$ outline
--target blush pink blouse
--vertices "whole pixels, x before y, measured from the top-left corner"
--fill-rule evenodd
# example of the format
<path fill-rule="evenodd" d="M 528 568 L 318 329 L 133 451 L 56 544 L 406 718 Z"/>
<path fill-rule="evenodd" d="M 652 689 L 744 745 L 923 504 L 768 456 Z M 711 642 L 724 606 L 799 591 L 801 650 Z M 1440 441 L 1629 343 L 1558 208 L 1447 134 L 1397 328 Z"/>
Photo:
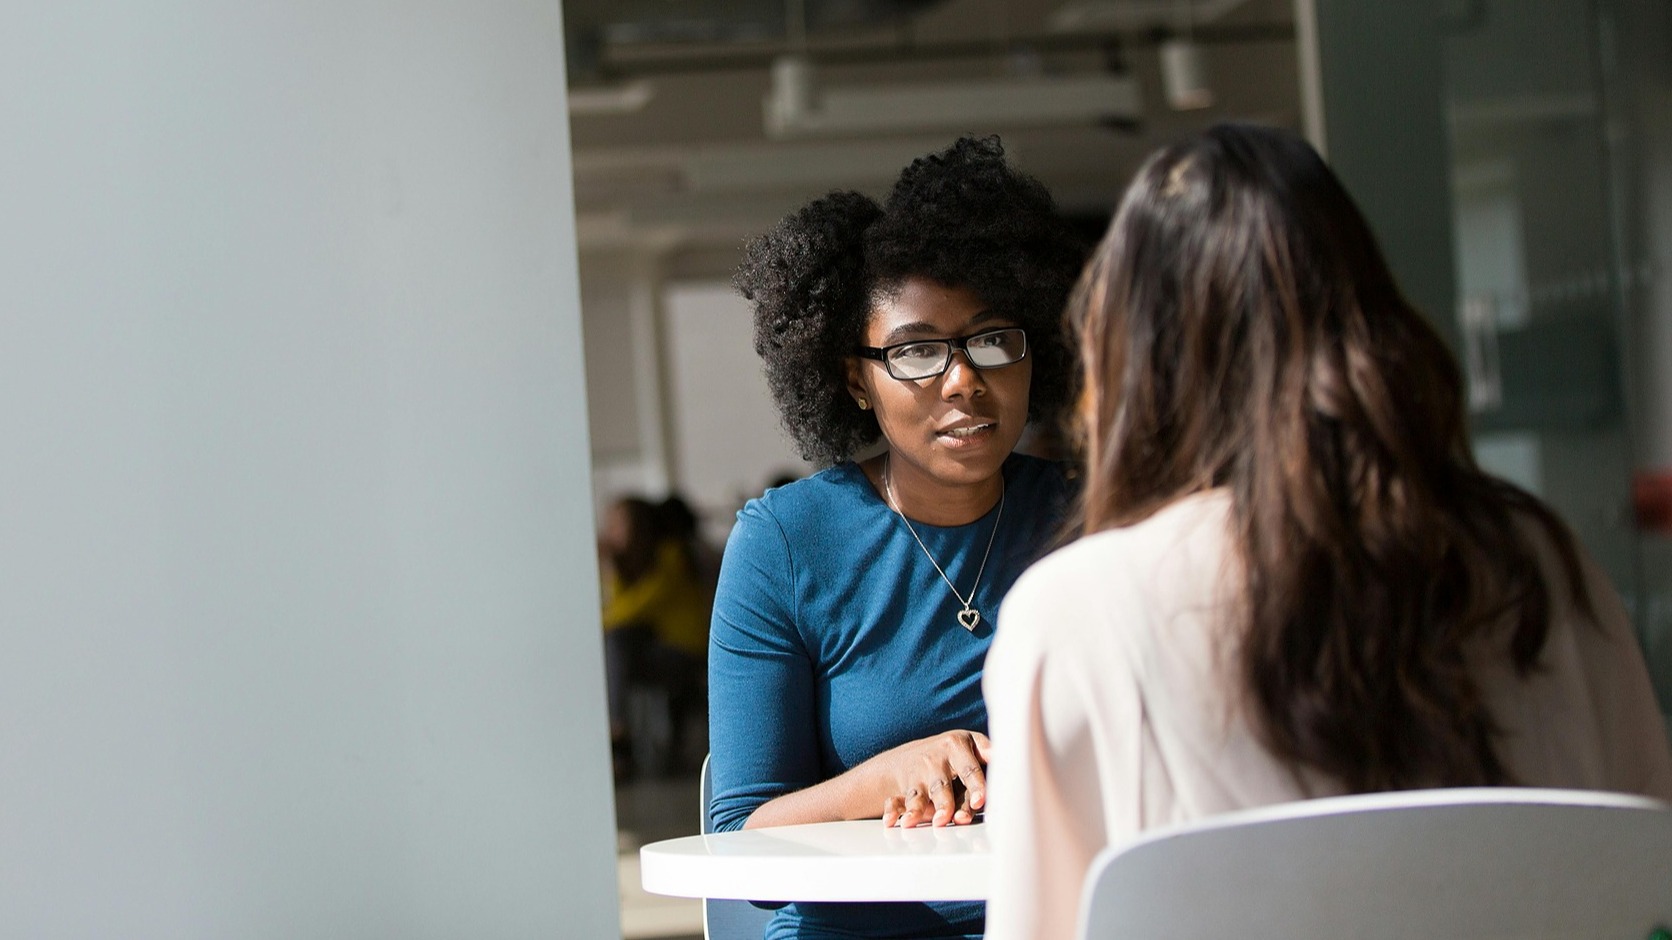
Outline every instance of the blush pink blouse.
<path fill-rule="evenodd" d="M 995 751 L 989 773 L 987 828 L 995 860 L 987 919 L 989 940 L 1073 937 L 1084 873 L 1098 850 L 1150 828 L 1243 808 L 1339 793 L 1337 784 L 1293 771 L 1263 749 L 1243 709 L 1235 667 L 1233 559 L 1228 529 L 1229 495 L 1222 490 L 1184 498 L 1141 523 L 1084 538 L 1044 559 L 1023 575 L 1004 602 L 983 678 Z M 1498 749 L 1516 780 L 1524 785 L 1625 791 L 1672 801 L 1672 751 L 1638 646 L 1616 592 L 1586 558 L 1587 581 L 1600 623 L 1580 619 L 1568 608 L 1563 590 L 1552 590 L 1555 614 L 1540 670 L 1523 681 L 1502 654 L 1481 647 L 1474 658 L 1476 676 L 1502 731 Z M 1548 551 L 1542 561 L 1548 573 L 1560 570 Z"/>

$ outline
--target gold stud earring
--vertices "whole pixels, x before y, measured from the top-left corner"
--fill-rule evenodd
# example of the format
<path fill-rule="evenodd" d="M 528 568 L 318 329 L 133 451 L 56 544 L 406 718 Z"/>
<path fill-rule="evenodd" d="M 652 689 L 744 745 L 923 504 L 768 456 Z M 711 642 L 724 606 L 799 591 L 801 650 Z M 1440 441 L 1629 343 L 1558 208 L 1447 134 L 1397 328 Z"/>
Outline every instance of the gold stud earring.
<path fill-rule="evenodd" d="M 861 397 L 857 399 L 857 403 L 861 410 L 869 410 L 870 406 L 868 399 Z"/>

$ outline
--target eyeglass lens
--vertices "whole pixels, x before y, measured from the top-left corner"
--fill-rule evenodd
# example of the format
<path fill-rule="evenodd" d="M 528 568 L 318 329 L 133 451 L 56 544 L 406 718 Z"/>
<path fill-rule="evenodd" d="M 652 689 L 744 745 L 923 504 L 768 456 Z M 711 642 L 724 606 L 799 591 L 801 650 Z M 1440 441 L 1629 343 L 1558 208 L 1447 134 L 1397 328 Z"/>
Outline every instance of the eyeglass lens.
<path fill-rule="evenodd" d="M 903 344 L 888 350 L 887 362 L 895 378 L 908 379 L 927 378 L 941 373 L 949 366 L 953 343 L 945 340 L 935 340 Z M 978 368 L 995 368 L 1020 361 L 1026 354 L 1025 330 L 1017 329 L 1002 329 L 983 333 L 969 337 L 960 343 L 972 365 Z"/>

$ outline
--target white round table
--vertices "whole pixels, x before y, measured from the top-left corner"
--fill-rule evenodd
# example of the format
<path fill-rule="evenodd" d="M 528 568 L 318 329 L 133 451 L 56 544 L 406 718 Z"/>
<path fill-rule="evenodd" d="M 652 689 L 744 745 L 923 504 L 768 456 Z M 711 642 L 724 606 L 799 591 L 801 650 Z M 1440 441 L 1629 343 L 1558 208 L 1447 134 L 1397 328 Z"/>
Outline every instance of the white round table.
<path fill-rule="evenodd" d="M 983 823 L 949 827 L 884 828 L 877 819 L 753 829 L 672 839 L 643 846 L 640 851 L 642 885 L 647 892 L 672 896 L 777 901 L 917 901 L 984 900 L 987 895 L 989 848 Z"/>

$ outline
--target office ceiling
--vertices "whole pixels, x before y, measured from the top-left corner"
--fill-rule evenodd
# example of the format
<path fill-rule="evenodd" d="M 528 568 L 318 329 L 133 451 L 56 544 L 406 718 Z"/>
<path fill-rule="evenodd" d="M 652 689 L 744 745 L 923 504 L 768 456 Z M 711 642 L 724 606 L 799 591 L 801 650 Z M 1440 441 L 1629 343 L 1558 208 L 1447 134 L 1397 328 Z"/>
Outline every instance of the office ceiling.
<path fill-rule="evenodd" d="M 1000 133 L 1015 162 L 1047 183 L 1067 210 L 1090 215 L 1107 212 L 1142 155 L 1190 129 L 1224 119 L 1253 119 L 1298 126 L 1300 118 L 1292 0 L 565 0 L 577 206 L 582 249 L 635 246 L 666 256 L 712 256 L 724 268 L 743 236 L 761 230 L 807 198 L 841 186 L 880 194 L 910 157 L 941 147 L 962 132 Z M 816 95 L 851 88 L 882 99 L 873 110 L 905 109 L 927 85 L 959 92 L 942 113 L 957 112 L 944 126 L 871 130 L 837 127 L 822 133 L 780 139 L 769 136 L 762 113 L 775 59 L 794 52 L 814 68 Z M 1138 110 L 1091 117 L 983 116 L 983 89 L 1127 75 L 1138 89 Z M 1173 111 L 1164 100 L 1159 52 L 1162 41 L 1188 32 L 1201 50 L 1216 103 L 1203 111 Z"/>

